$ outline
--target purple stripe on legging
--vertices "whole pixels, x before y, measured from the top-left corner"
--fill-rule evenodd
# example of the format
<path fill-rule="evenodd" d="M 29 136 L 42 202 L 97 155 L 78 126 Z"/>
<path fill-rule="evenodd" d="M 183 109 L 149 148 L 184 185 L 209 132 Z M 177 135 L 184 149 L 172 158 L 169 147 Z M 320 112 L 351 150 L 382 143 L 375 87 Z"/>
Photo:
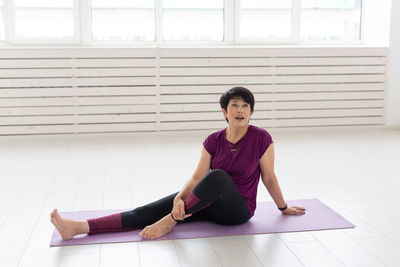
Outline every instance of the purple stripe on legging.
<path fill-rule="evenodd" d="M 207 205 L 201 204 L 199 208 L 199 206 L 195 207 L 198 203 L 199 205 L 200 200 L 192 191 L 186 198 L 184 201 L 185 209 L 186 213 L 187 211 L 191 211 L 188 213 L 195 213 L 205 208 L 209 207 L 212 203 L 208 203 Z M 192 210 L 190 210 L 194 208 L 196 209 Z M 202 206 L 203 205 L 205 206 Z"/>
<path fill-rule="evenodd" d="M 185 209 L 186 211 L 191 209 L 201 200 L 192 192 L 191 191 L 187 197 L 186 197 L 184 201 Z"/>
<path fill-rule="evenodd" d="M 102 217 L 87 220 L 89 225 L 90 233 L 89 231 L 88 235 L 98 234 L 99 233 L 114 232 L 129 231 L 127 230 L 139 229 L 137 228 L 122 228 L 121 213 L 116 213 L 118 214 L 114 214 Z"/>

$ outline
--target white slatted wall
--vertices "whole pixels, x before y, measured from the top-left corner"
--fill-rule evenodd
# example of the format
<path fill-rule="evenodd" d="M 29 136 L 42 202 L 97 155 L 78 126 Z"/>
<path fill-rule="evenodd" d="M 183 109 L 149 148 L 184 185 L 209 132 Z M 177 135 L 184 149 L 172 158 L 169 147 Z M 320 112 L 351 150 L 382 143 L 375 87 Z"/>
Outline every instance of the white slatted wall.
<path fill-rule="evenodd" d="M 226 126 L 218 103 L 220 94 L 233 86 L 242 85 L 253 91 L 256 99 L 255 111 L 251 123 L 265 128 L 352 125 L 380 125 L 385 123 L 384 111 L 386 80 L 386 48 L 353 47 L 349 48 L 197 48 L 104 48 L 0 49 L 0 135 L 26 134 L 107 132 L 156 131 L 210 129 L 219 129 Z"/>

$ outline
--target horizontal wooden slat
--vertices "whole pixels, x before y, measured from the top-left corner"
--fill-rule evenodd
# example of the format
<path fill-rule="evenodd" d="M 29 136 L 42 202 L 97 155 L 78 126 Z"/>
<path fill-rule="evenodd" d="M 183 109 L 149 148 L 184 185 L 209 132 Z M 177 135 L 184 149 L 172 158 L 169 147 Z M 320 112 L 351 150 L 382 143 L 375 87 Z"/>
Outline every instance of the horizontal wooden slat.
<path fill-rule="evenodd" d="M 140 105 L 127 105 L 105 106 L 98 105 L 94 106 L 61 106 L 39 107 L 6 107 L 0 108 L 0 116 L 14 116 L 37 115 L 49 115 L 47 114 L 56 115 L 81 114 L 113 114 L 136 113 L 155 113 L 157 109 L 155 104 L 151 105 Z"/>
<path fill-rule="evenodd" d="M 50 68 L 34 69 L 23 68 L 19 69 L 0 69 L 0 78 L 16 78 L 37 77 L 73 77 L 73 70 L 70 68 Z"/>
<path fill-rule="evenodd" d="M 56 59 L 27 59 L 23 58 L 21 59 L 0 59 L 0 68 L 69 68 L 76 67 L 74 68 L 93 67 L 99 68 L 110 67 L 152 67 L 156 66 L 156 62 L 154 58 L 127 58 L 107 59 L 103 58 L 97 59 L 76 59 L 72 58 Z"/>
<path fill-rule="evenodd" d="M 315 92 L 309 93 L 287 93 L 265 94 L 257 94 L 255 97 L 257 101 L 304 101 L 327 100 L 350 100 L 373 99 L 384 99 L 384 91 L 379 92 L 323 92 L 313 93 Z"/>
<path fill-rule="evenodd" d="M 46 116 L 35 116 L 13 117 L 0 117 L 0 126 L 11 125 L 29 125 L 52 124 L 57 124 L 86 123 L 115 123 L 138 122 L 156 122 L 156 114 L 122 114 L 120 115 L 82 115 Z"/>
<path fill-rule="evenodd" d="M 361 56 L 385 56 L 387 53 L 387 49 L 382 47 L 306 47 L 284 47 L 286 48 L 278 47 L 223 47 L 219 48 L 179 47 L 173 48 L 160 48 L 160 57 L 283 57 L 323 57 L 327 55 L 334 56 L 348 56 L 352 57 Z"/>
<path fill-rule="evenodd" d="M 320 126 L 332 126 L 355 125 L 375 125 L 384 124 L 384 119 L 381 117 L 351 117 L 349 118 L 316 118 L 318 119 L 310 118 L 303 119 L 269 120 L 258 120 L 253 122 L 253 124 L 262 127 L 267 127 L 271 128 L 280 127 L 306 127 L 311 126 L 315 127 Z M 227 123 L 224 121 L 218 121 L 212 122 L 208 121 L 200 122 L 179 122 L 161 123 L 161 131 L 181 130 L 220 129 L 226 127 Z"/>
<path fill-rule="evenodd" d="M 377 100 L 373 99 L 369 100 L 365 99 L 366 100 L 334 100 L 312 101 L 293 101 L 287 102 L 283 101 L 277 102 L 261 102 L 256 104 L 256 110 L 270 110 L 272 109 L 279 110 L 308 109 L 325 109 L 348 108 L 382 108 L 385 100 Z"/>
<path fill-rule="evenodd" d="M 156 76 L 156 68 L 154 67 L 142 67 L 140 68 L 86 68 L 80 68 L 74 69 L 74 75 L 77 77 L 103 77 L 120 76 L 118 77 L 127 76 Z"/>
<path fill-rule="evenodd" d="M 338 66 L 351 65 L 384 65 L 386 61 L 386 57 L 320 57 L 316 58 L 184 58 L 180 59 L 160 58 L 160 67 L 188 67 L 211 66 L 229 66 L 233 67 L 254 66 L 302 66 L 306 65 L 321 66 L 334 65 Z"/>
<path fill-rule="evenodd" d="M 11 97 L 36 97 L 77 96 L 110 96 L 123 95 L 127 96 L 138 95 L 156 95 L 156 90 L 154 86 L 150 86 L 146 87 L 87 87 L 75 88 L 77 87 L 69 88 L 16 88 L 0 89 L 0 98 Z"/>
<path fill-rule="evenodd" d="M 283 110 L 277 111 L 273 110 L 269 111 L 257 111 L 252 115 L 251 119 L 277 119 L 298 118 L 339 117 L 346 117 L 369 116 L 384 116 L 383 108 L 376 108 L 374 109 L 338 109 L 316 110 Z M 208 121 L 206 120 L 214 121 L 224 119 L 221 111 L 217 112 L 185 113 L 171 113 L 161 114 L 160 119 L 162 122 L 175 121 Z"/>
<path fill-rule="evenodd" d="M 215 77 L 211 76 L 201 77 L 160 77 L 160 85 L 177 85 L 184 84 L 188 85 L 207 84 L 224 84 L 228 83 L 245 84 L 262 84 L 281 83 L 285 84 L 292 83 L 339 83 L 350 82 L 354 83 L 365 82 L 385 82 L 385 74 L 367 74 L 363 75 L 316 75 L 276 76 L 221 76 Z"/>
<path fill-rule="evenodd" d="M 328 54 L 332 56 L 385 56 L 387 53 L 387 49 L 383 47 L 295 47 L 242 47 L 238 46 L 236 47 L 204 48 L 194 47 L 159 47 L 159 53 L 161 57 L 205 57 L 209 56 L 220 57 L 277 57 L 285 56 L 300 57 L 325 56 Z M 113 58 L 118 57 L 155 57 L 157 54 L 157 46 L 143 48 L 139 47 L 130 48 L 118 47 L 97 48 L 93 47 L 89 48 L 28 48 L 9 48 L 0 50 L 0 58 L 35 58 L 46 57 L 50 58 L 71 57 L 109 57 Z"/>
<path fill-rule="evenodd" d="M 262 110 L 283 110 L 306 109 L 321 109 L 328 108 L 326 109 L 349 108 L 381 108 L 384 104 L 384 100 L 344 100 L 334 101 L 314 101 L 278 102 L 256 102 L 255 107 L 255 112 Z M 182 104 L 178 105 L 174 104 L 162 104 L 160 108 L 161 112 L 203 112 L 221 110 L 219 103 L 195 103 L 191 104 Z"/>
<path fill-rule="evenodd" d="M 141 47 L 129 48 L 125 48 L 121 47 L 115 48 L 110 47 L 104 48 L 98 48 L 94 47 L 86 48 L 75 48 L 71 47 L 65 48 L 29 48 L 29 49 L 20 47 L 22 48 L 12 48 L 0 49 L 0 59 L 15 58 L 109 58 L 132 57 L 136 57 L 140 58 L 147 57 L 155 57 L 157 54 L 157 50 L 153 47 L 139 48 Z"/>
<path fill-rule="evenodd" d="M 385 66 L 316 66 L 284 67 L 220 67 L 219 68 L 213 67 L 169 68 L 160 68 L 160 76 L 218 76 L 237 75 L 241 76 L 246 75 L 267 75 L 310 74 L 316 75 L 321 74 L 376 74 L 385 73 Z"/>
<path fill-rule="evenodd" d="M 98 96 L 121 95 L 156 95 L 156 90 L 154 86 L 143 87 L 137 86 L 133 87 L 102 87 L 60 88 L 14 88 L 0 89 L 0 98 L 11 97 L 19 97 L 62 96 Z M 370 84 L 339 84 L 335 85 L 331 84 L 296 84 L 274 85 L 252 85 L 247 87 L 254 93 L 302 92 L 327 92 L 344 91 L 348 92 L 353 91 L 383 91 L 385 85 L 381 83 L 372 83 Z M 163 95 L 174 95 L 178 94 L 193 95 L 212 93 L 220 94 L 230 88 L 230 86 L 164 86 L 160 88 Z"/>
<path fill-rule="evenodd" d="M 27 59 L 23 58 L 21 59 L 11 59 L 3 60 L 5 59 L 0 59 L 0 68 L 5 68 L 9 69 L 16 68 L 71 68 L 75 65 L 72 59 L 39 59 L 41 58 L 35 59 Z"/>
<path fill-rule="evenodd" d="M 130 58 L 116 58 L 111 60 L 111 59 L 100 58 L 92 59 L 86 59 L 78 58 L 73 60 L 74 62 L 74 66 L 78 68 L 86 67 L 87 68 L 116 67 L 155 67 L 156 65 L 156 59 L 154 58 L 146 58 L 142 59 Z"/>
<path fill-rule="evenodd" d="M 385 83 L 341 83 L 343 84 L 337 83 L 333 84 L 279 84 L 251 85 L 245 86 L 254 93 L 281 92 L 314 92 L 354 91 L 382 91 L 385 87 Z M 205 94 L 210 93 L 214 94 L 216 93 L 220 94 L 235 86 L 239 86 L 242 84 L 233 84 L 229 85 L 189 85 L 191 86 L 183 85 L 172 85 L 168 86 L 166 85 L 160 86 L 160 90 L 161 94 Z"/>
<path fill-rule="evenodd" d="M 306 118 L 300 119 L 292 119 L 270 120 L 258 120 L 254 122 L 261 127 L 302 127 L 313 126 L 311 127 L 320 126 L 335 126 L 358 125 L 384 125 L 384 117 L 352 117 L 348 118 L 342 117 L 344 118 L 332 118 L 310 119 Z"/>
<path fill-rule="evenodd" d="M 115 96 L 117 97 L 65 97 L 43 98 L 8 98 L 0 99 L 0 107 L 33 106 L 60 106 L 71 105 L 69 106 L 78 105 L 109 105 L 144 104 L 155 104 L 156 98 L 152 96 L 137 96 L 121 97 Z"/>
<path fill-rule="evenodd" d="M 44 68 L 32 69 L 22 68 L 20 69 L 0 69 L 0 78 L 9 78 L 50 77 L 110 77 L 117 76 L 119 77 L 126 76 L 130 77 L 135 76 L 155 76 L 156 72 L 155 68 L 90 68 L 92 69 L 84 68 L 75 69 L 69 68 L 64 69 L 60 68 Z"/>
<path fill-rule="evenodd" d="M 128 77 L 114 78 L 116 77 L 108 78 L 95 78 L 43 78 L 7 79 L 2 79 L 0 86 L 4 88 L 7 87 L 39 87 L 62 86 L 93 86 L 100 85 L 98 86 L 115 85 L 156 85 L 156 77 Z"/>
<path fill-rule="evenodd" d="M 384 92 L 326 92 L 316 93 L 312 92 L 310 93 L 285 93 L 263 94 L 254 94 L 256 101 L 294 101 L 327 100 L 350 99 L 384 99 Z M 219 102 L 220 95 L 165 95 L 161 96 L 161 103 L 198 103 L 215 102 Z"/>
<path fill-rule="evenodd" d="M 43 134 L 84 133 L 101 133 L 124 132 L 143 132 L 156 131 L 157 127 L 155 123 L 119 123 L 117 124 L 99 124 L 73 125 L 75 124 L 67 125 L 54 125 L 20 126 L 0 126 L 0 135 L 15 135 L 38 134 Z"/>

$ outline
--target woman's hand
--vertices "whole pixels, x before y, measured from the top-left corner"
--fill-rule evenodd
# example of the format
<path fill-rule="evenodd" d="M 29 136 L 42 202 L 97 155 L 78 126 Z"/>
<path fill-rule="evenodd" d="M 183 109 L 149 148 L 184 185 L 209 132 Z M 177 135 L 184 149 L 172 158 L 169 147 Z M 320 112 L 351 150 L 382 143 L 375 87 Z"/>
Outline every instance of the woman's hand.
<path fill-rule="evenodd" d="M 176 220 L 183 220 L 191 216 L 193 214 L 186 214 L 185 216 L 185 208 L 184 201 L 180 198 L 176 199 L 175 198 L 173 208 L 171 213 L 172 213 L 173 218 Z"/>
<path fill-rule="evenodd" d="M 285 215 L 301 215 L 305 214 L 305 209 L 304 207 L 292 206 L 284 210 L 281 212 Z"/>

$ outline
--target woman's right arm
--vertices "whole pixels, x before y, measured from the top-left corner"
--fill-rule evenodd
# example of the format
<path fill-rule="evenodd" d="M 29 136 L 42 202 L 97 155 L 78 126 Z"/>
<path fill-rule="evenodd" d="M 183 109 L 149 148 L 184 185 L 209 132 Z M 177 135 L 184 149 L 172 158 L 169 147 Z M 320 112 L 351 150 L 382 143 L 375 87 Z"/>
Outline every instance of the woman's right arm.
<path fill-rule="evenodd" d="M 183 200 L 186 198 L 189 193 L 193 191 L 194 187 L 207 175 L 210 170 L 211 156 L 203 146 L 202 148 L 200 159 L 197 167 L 194 173 L 190 179 L 186 183 L 182 189 L 177 195 L 174 200 L 173 217 L 178 220 L 182 220 L 188 216 L 181 216 L 185 213 Z"/>

